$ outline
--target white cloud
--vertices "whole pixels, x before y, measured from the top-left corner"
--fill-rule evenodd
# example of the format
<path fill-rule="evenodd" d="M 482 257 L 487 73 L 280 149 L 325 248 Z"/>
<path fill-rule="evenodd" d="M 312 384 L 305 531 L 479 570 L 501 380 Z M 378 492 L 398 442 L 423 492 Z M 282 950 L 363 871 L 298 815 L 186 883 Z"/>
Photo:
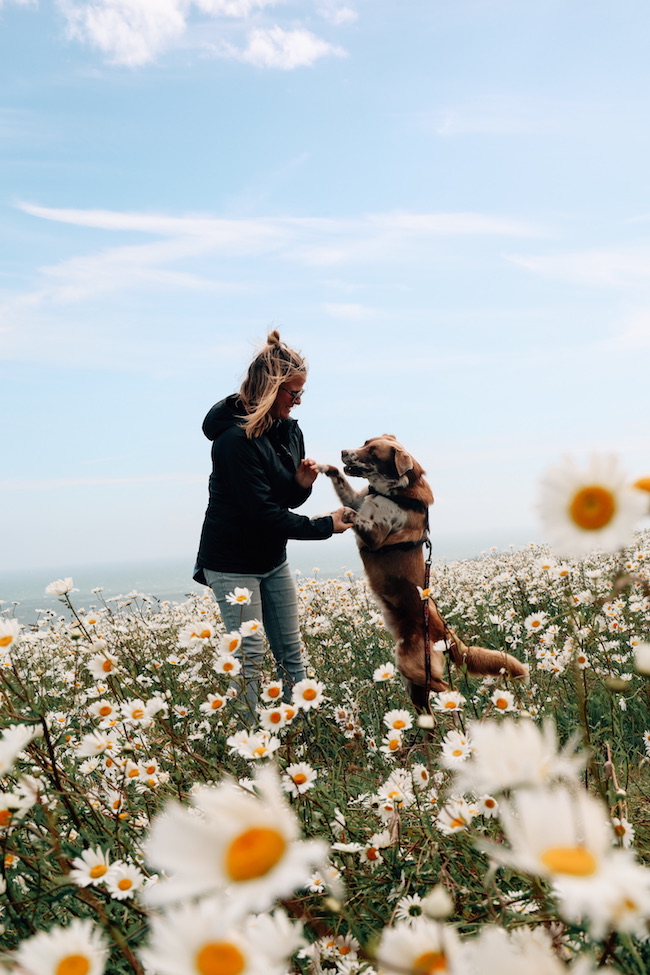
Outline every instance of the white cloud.
<path fill-rule="evenodd" d="M 348 6 L 342 6 L 335 0 L 321 0 L 317 8 L 320 15 L 324 19 L 337 26 L 348 23 L 355 22 L 358 18 L 357 12 Z"/>
<path fill-rule="evenodd" d="M 312 65 L 315 61 L 325 56 L 345 57 L 346 53 L 342 48 L 332 45 L 305 29 L 284 30 L 280 27 L 275 26 L 268 29 L 255 29 L 250 33 L 247 46 L 241 50 L 229 45 L 223 47 L 223 52 L 229 56 L 258 67 L 288 70 Z"/>
<path fill-rule="evenodd" d="M 98 49 L 106 55 L 110 63 L 134 67 L 145 65 L 185 38 L 190 21 L 197 13 L 216 19 L 227 18 L 239 21 L 248 32 L 248 42 L 242 48 L 225 40 L 202 47 L 220 56 L 230 57 L 260 67 L 288 70 L 308 66 L 323 56 L 344 56 L 346 52 L 302 28 L 285 30 L 278 26 L 249 30 L 251 20 L 258 11 L 281 4 L 287 0 L 90 0 L 57 0 L 67 22 L 68 36 Z M 339 16 L 331 22 L 342 23 L 350 19 L 351 11 L 346 14 L 347 8 L 336 8 Z"/>
<path fill-rule="evenodd" d="M 148 63 L 182 36 L 186 27 L 186 4 L 180 0 L 98 0 L 94 3 L 76 3 L 72 0 L 60 0 L 62 10 L 67 20 L 69 38 L 89 43 L 107 55 L 110 62 L 135 67 Z"/>
<path fill-rule="evenodd" d="M 549 255 L 508 255 L 508 259 L 519 266 L 542 276 L 581 286 L 624 288 L 647 284 L 650 280 L 650 247 L 643 245 L 616 249 L 594 249 Z"/>

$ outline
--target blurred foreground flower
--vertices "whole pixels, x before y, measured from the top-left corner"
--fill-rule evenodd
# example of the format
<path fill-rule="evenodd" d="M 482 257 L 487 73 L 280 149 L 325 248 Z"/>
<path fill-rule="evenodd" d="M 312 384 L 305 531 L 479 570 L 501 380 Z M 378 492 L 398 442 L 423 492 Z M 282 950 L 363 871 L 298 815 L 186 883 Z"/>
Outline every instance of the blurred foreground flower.
<path fill-rule="evenodd" d="M 597 548 L 605 552 L 613 552 L 625 546 L 631 541 L 635 527 L 647 511 L 648 503 L 646 493 L 630 484 L 614 455 L 594 455 L 585 470 L 579 469 L 574 461 L 569 458 L 547 471 L 541 482 L 540 512 L 544 528 L 554 549 L 564 556 L 582 557 Z"/>
<path fill-rule="evenodd" d="M 224 894 L 227 887 L 228 906 L 241 913 L 267 910 L 276 898 L 286 896 L 305 883 L 312 870 L 326 859 L 327 846 L 321 841 L 300 841 L 297 820 L 285 800 L 277 773 L 269 768 L 257 773 L 256 786 L 261 796 L 252 796 L 231 779 L 213 787 L 203 786 L 197 788 L 192 798 L 193 810 L 174 803 L 168 805 L 165 812 L 154 820 L 146 847 L 147 859 L 170 876 L 150 890 L 149 899 L 156 903 L 172 902 L 207 894 Z"/>
<path fill-rule="evenodd" d="M 470 722 L 468 732 L 471 743 L 471 754 L 458 770 L 453 787 L 459 792 L 494 793 L 513 788 L 545 786 L 558 779 L 576 780 L 586 761 L 586 755 L 574 753 L 576 741 L 572 739 L 560 750 L 553 721 L 546 720 L 541 729 L 528 718 L 518 720 L 508 717 L 500 721 Z"/>
<path fill-rule="evenodd" d="M 12 959 L 16 961 L 20 975 L 100 975 L 104 972 L 108 952 L 102 935 L 90 920 L 75 919 L 66 927 L 53 927 L 47 933 L 42 932 L 22 942 Z"/>
<path fill-rule="evenodd" d="M 41 726 L 17 724 L 5 729 L 0 738 L 0 774 L 5 775 L 10 771 L 21 751 L 33 740 L 42 734 Z"/>

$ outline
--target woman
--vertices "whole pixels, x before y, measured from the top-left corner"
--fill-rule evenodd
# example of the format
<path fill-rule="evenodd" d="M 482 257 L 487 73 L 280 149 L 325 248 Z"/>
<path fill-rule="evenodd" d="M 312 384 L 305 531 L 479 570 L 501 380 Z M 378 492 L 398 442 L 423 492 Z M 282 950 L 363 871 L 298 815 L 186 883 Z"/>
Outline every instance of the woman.
<path fill-rule="evenodd" d="M 270 332 L 265 348 L 252 360 L 240 391 L 217 403 L 207 414 L 202 430 L 212 442 L 213 469 L 209 486 L 209 500 L 202 531 L 194 579 L 213 588 L 227 631 L 237 630 L 245 619 L 261 619 L 276 661 L 278 678 L 283 681 L 285 699 L 289 699 L 292 685 L 304 678 L 295 585 L 286 559 L 287 539 L 325 539 L 350 527 L 342 522 L 343 507 L 325 516 L 310 518 L 290 512 L 304 503 L 318 474 L 316 462 L 305 458 L 303 435 L 296 421 L 289 416 L 294 405 L 300 404 L 308 368 L 304 357 L 281 342 L 278 331 Z M 261 631 L 244 637 L 240 650 L 245 704 L 251 720 L 257 704 L 264 645 Z M 250 604 L 230 603 L 226 598 L 237 586 L 252 591 Z"/>

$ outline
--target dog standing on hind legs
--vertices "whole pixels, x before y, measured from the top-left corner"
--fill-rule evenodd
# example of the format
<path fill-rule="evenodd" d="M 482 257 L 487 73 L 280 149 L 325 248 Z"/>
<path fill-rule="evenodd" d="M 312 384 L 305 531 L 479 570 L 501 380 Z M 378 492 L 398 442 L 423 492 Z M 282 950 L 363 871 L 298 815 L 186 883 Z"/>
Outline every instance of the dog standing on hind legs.
<path fill-rule="evenodd" d="M 366 441 L 361 448 L 341 452 L 345 474 L 365 478 L 369 485 L 361 491 L 355 490 L 337 467 L 320 464 L 320 470 L 330 478 L 341 502 L 347 508 L 343 518 L 353 526 L 368 583 L 382 610 L 386 626 L 396 642 L 396 666 L 406 682 L 414 706 L 420 711 L 428 709 L 428 692 L 449 689 L 443 678 L 444 655 L 434 644 L 443 641 L 455 665 L 476 676 L 497 675 L 504 671 L 512 677 L 528 677 L 528 667 L 508 653 L 465 644 L 444 622 L 432 597 L 428 596 L 428 612 L 425 616 L 421 591 L 425 578 L 424 547 L 428 540 L 428 508 L 433 502 L 433 496 L 421 466 L 391 434 L 386 434 Z M 425 618 L 428 629 L 430 666 L 427 674 L 425 646 Z"/>

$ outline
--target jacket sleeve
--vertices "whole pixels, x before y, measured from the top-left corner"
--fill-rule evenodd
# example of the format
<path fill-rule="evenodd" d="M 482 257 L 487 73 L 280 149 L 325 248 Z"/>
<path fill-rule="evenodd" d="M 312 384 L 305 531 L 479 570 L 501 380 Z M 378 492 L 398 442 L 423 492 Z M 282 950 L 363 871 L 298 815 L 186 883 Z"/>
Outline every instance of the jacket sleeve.
<path fill-rule="evenodd" d="M 310 496 L 312 492 L 311 486 L 307 488 L 301 487 L 294 478 L 289 495 L 287 503 L 288 507 L 293 509 L 301 506 Z M 304 440 L 302 432 L 296 424 L 296 433 L 299 450 L 300 460 L 304 459 L 305 455 Z"/>
<path fill-rule="evenodd" d="M 255 441 L 237 438 L 232 440 L 229 446 L 226 477 L 229 483 L 230 493 L 250 524 L 256 524 L 260 530 L 269 530 L 293 539 L 324 539 L 333 535 L 333 523 L 330 515 L 311 518 L 290 512 L 274 499 Z M 297 489 L 304 495 L 305 491 L 296 485 Z"/>

